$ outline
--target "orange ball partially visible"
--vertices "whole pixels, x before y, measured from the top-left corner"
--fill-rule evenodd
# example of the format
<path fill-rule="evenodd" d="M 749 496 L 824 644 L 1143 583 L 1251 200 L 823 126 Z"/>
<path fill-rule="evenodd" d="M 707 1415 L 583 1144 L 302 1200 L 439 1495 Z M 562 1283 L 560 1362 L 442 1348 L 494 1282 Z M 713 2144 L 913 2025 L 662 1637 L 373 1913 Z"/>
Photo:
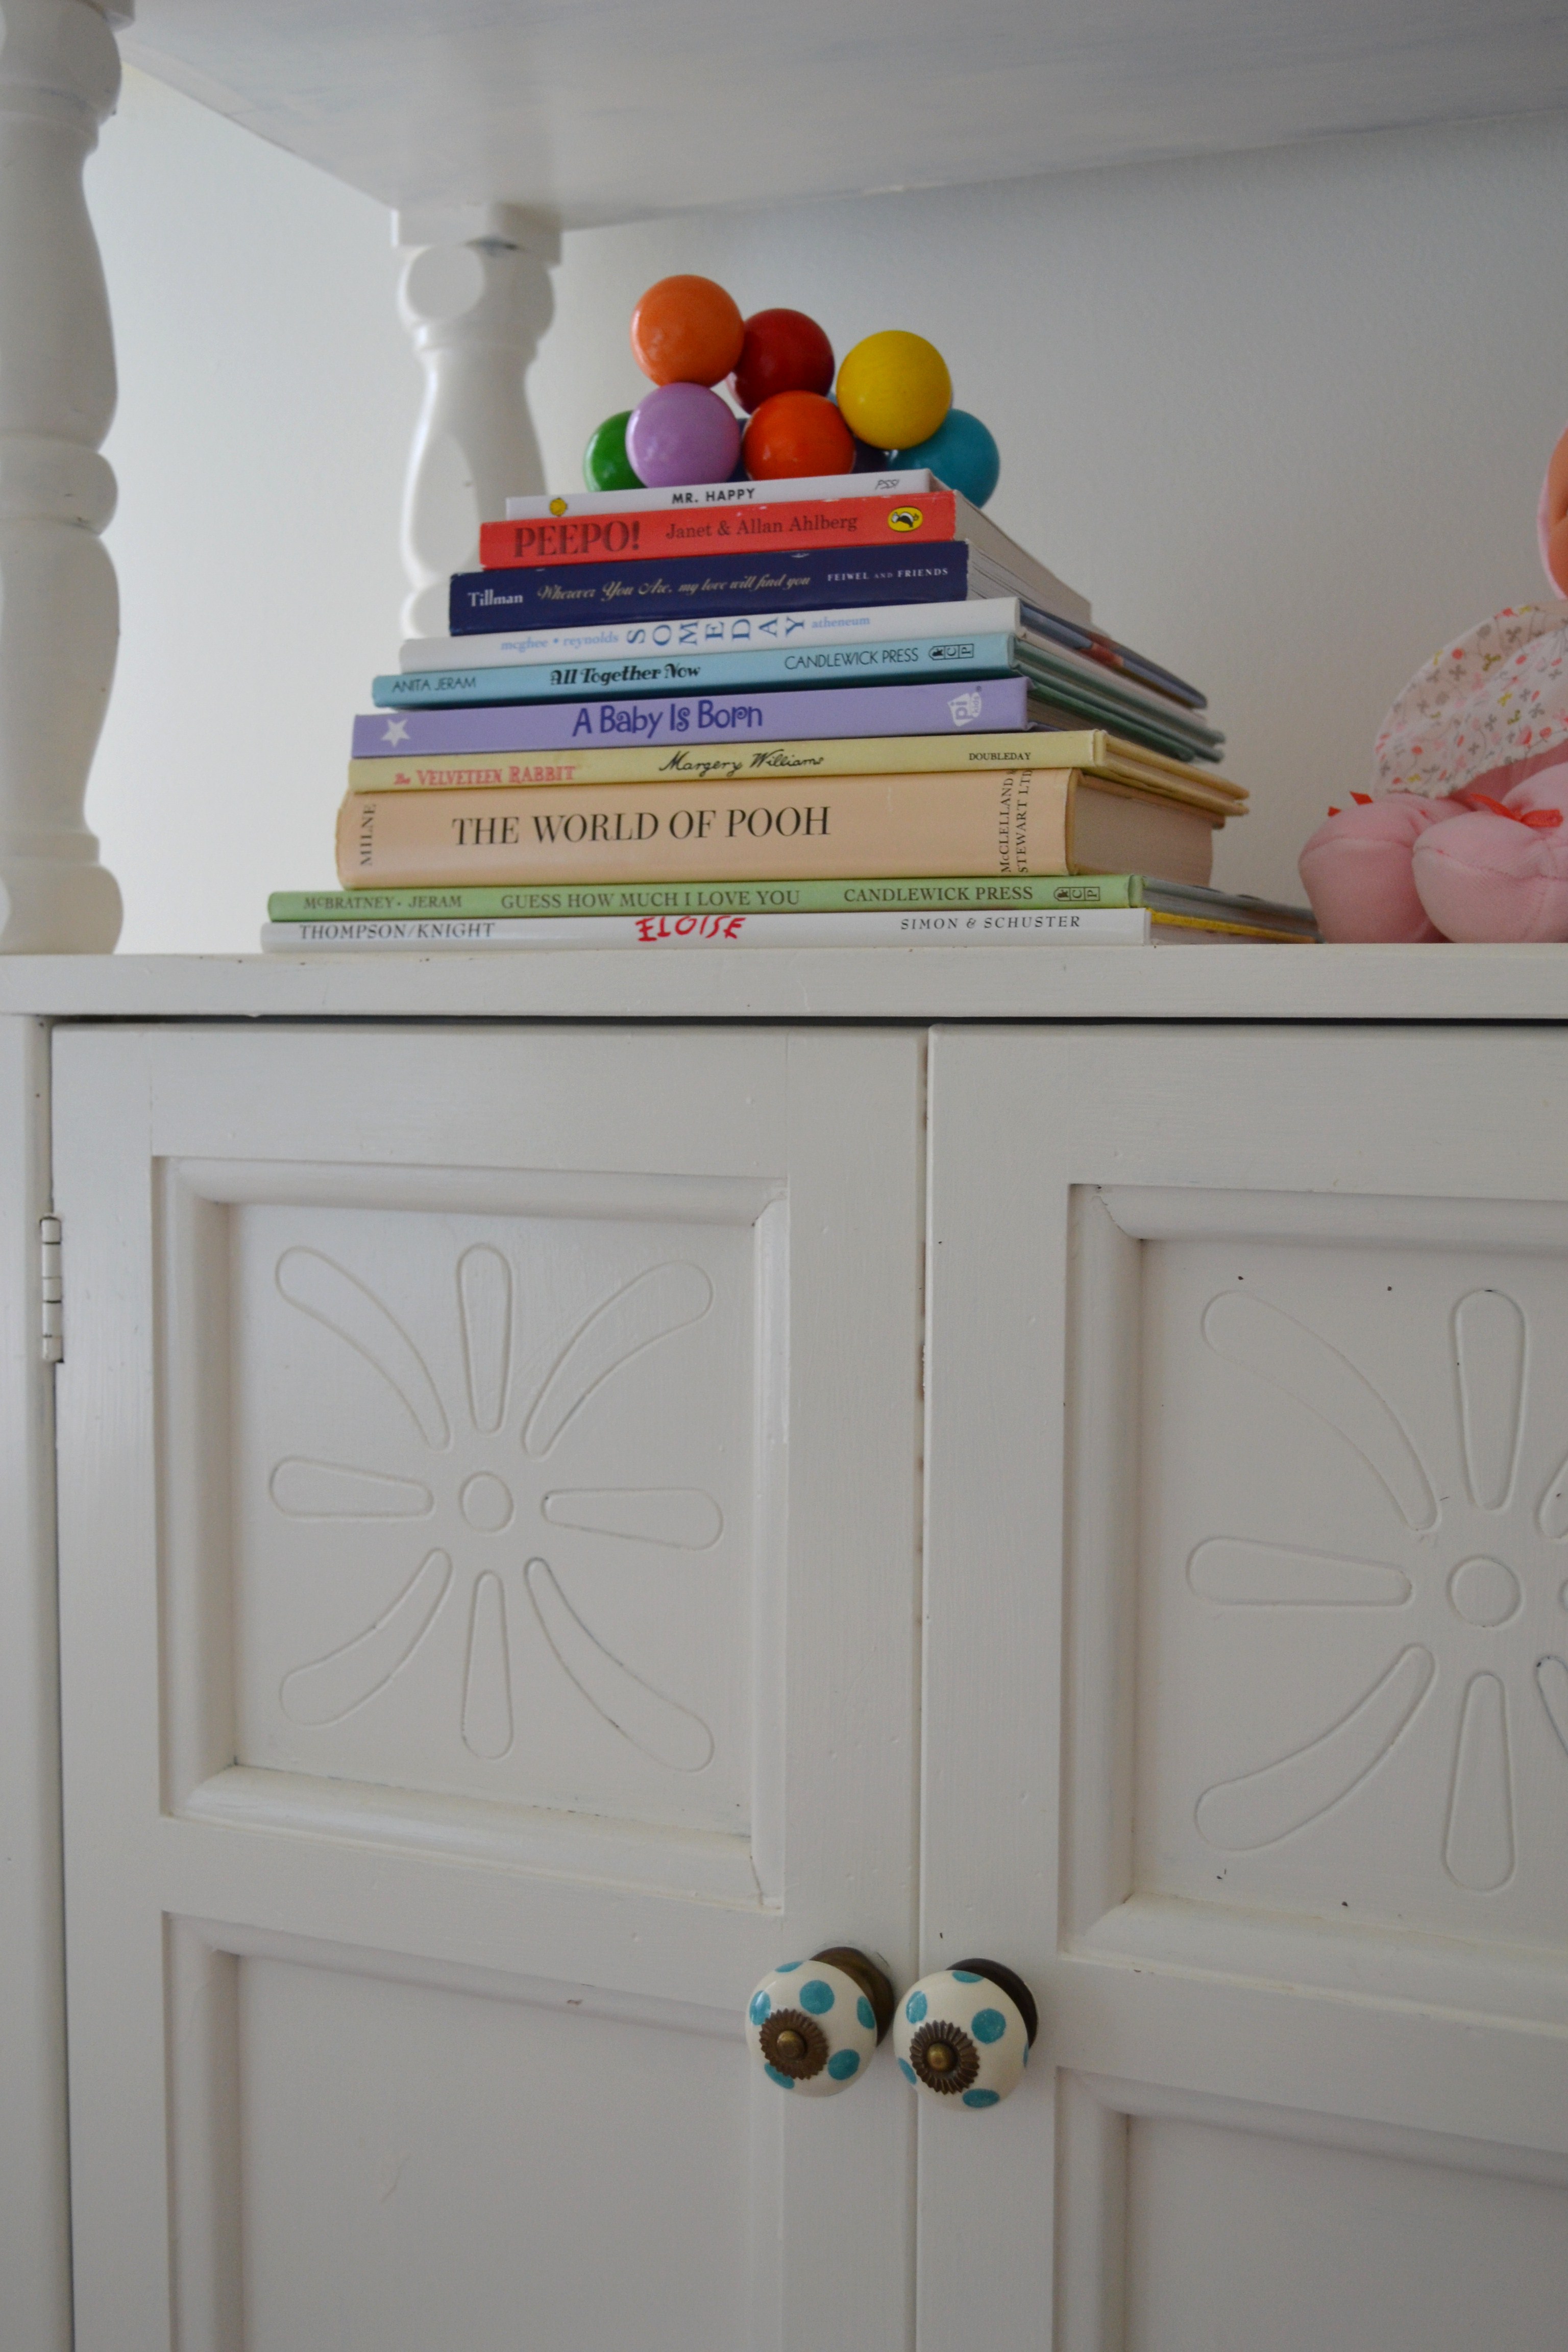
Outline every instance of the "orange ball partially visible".
<path fill-rule="evenodd" d="M 1549 465 L 1539 513 L 1541 551 L 1551 584 L 1559 597 L 1568 597 L 1568 431 L 1558 441 Z"/>
<path fill-rule="evenodd" d="M 746 427 L 742 446 L 742 462 L 753 479 L 798 478 L 851 473 L 855 458 L 855 440 L 834 402 L 815 393 L 796 389 L 773 394 L 757 408 Z"/>
<path fill-rule="evenodd" d="M 745 335 L 740 310 L 730 295 L 714 281 L 697 275 L 678 275 L 660 279 L 645 292 L 633 310 L 630 331 L 632 351 L 638 367 L 658 385 L 681 381 L 712 387 L 731 373 L 739 358 Z"/>

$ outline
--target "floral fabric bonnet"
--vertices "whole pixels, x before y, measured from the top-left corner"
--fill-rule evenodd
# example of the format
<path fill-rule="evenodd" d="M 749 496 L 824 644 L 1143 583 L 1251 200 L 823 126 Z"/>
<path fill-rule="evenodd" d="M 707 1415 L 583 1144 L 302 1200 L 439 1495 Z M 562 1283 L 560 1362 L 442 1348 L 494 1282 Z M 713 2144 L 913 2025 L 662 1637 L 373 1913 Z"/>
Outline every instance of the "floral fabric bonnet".
<path fill-rule="evenodd" d="M 1568 600 L 1505 610 L 1446 646 L 1427 662 L 1395 699 L 1376 739 L 1371 796 L 1406 793 L 1436 797 L 1479 792 L 1501 793 L 1555 765 L 1568 763 Z"/>
<path fill-rule="evenodd" d="M 1447 645 L 1428 661 L 1394 701 L 1377 737 L 1371 793 L 1411 793 L 1431 797 L 1506 791 L 1568 760 L 1568 600 L 1506 609 Z M 1568 594 L 1568 438 L 1566 432 L 1557 445 L 1543 484 L 1537 512 L 1538 545 L 1546 579 L 1560 599 Z"/>

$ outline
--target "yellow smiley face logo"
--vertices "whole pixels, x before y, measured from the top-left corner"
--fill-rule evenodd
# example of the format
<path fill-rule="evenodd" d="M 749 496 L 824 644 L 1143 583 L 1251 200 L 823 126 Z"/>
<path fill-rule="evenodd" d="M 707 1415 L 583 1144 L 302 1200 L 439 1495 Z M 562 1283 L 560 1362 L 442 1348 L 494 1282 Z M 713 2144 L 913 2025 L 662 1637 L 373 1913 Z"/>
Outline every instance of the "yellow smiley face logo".
<path fill-rule="evenodd" d="M 558 496 L 552 499 L 549 505 L 549 511 L 553 516 L 558 517 L 567 512 L 567 501 L 563 498 Z"/>
<path fill-rule="evenodd" d="M 893 510 L 888 519 L 889 529 L 900 531 L 910 531 L 920 528 L 923 520 L 923 511 L 914 507 L 903 507 Z"/>

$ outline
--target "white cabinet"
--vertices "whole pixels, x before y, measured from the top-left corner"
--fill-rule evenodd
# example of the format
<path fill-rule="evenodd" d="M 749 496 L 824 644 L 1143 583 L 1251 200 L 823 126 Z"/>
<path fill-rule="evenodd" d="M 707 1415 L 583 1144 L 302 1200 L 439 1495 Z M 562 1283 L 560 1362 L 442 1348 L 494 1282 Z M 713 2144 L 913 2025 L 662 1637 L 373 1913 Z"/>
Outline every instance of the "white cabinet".
<path fill-rule="evenodd" d="M 65 1225 L 66 1353 L 57 1389 L 76 2332 L 80 2352 L 426 2352 L 426 2347 L 1056 2352 L 1548 2352 L 1568 2305 L 1568 1054 L 1561 1028 L 1194 1024 L 89 1024 L 55 1033 L 53 1202 Z M 843 2096 L 793 2102 L 752 2069 L 740 2023 L 748 1989 L 773 1962 L 848 1940 L 879 1949 L 898 1984 L 979 1953 L 1020 1971 L 1041 2001 L 1041 2035 L 1018 2092 L 989 2114 L 914 2097 L 884 2052 Z"/>
<path fill-rule="evenodd" d="M 906 2345 L 910 2332 L 911 2104 L 893 2069 L 796 2117 L 741 2047 L 743 1998 L 775 1958 L 849 1939 L 880 1948 L 906 1982 L 914 1955 L 921 1038 L 910 1033 L 230 1030 L 81 1030 L 57 1045 L 55 1203 L 71 1234 L 72 1331 L 58 1386 L 76 2302 L 79 2352 L 544 2346 Z"/>
<path fill-rule="evenodd" d="M 1070 2352 L 1458 2352 L 1479 2344 L 1537 2352 L 1562 2342 L 1568 2253 L 1568 1044 L 1560 1029 L 1214 1026 L 940 1031 L 933 1043 L 921 1947 L 997 1944 L 1042 1996 L 1045 2069 L 980 2132 L 925 2131 L 920 2179 L 960 2248 L 985 2245 L 981 2343 Z M 921 2216 L 921 2319 L 944 2352 L 964 2343 L 965 2262 L 942 2262 Z"/>

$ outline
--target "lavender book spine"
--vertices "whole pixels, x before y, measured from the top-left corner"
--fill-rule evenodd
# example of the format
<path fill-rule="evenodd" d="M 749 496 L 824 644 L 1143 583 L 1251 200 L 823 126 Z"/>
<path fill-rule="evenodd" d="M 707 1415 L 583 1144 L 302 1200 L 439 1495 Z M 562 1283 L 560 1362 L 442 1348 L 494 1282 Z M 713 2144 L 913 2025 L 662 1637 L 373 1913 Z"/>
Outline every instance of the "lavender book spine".
<path fill-rule="evenodd" d="M 1012 677 L 863 688 L 849 687 L 777 693 L 689 695 L 527 705 L 492 705 L 362 714 L 353 722 L 353 758 L 563 750 L 595 745 L 769 740 L 1012 730 L 1027 726 L 1026 679 Z"/>

